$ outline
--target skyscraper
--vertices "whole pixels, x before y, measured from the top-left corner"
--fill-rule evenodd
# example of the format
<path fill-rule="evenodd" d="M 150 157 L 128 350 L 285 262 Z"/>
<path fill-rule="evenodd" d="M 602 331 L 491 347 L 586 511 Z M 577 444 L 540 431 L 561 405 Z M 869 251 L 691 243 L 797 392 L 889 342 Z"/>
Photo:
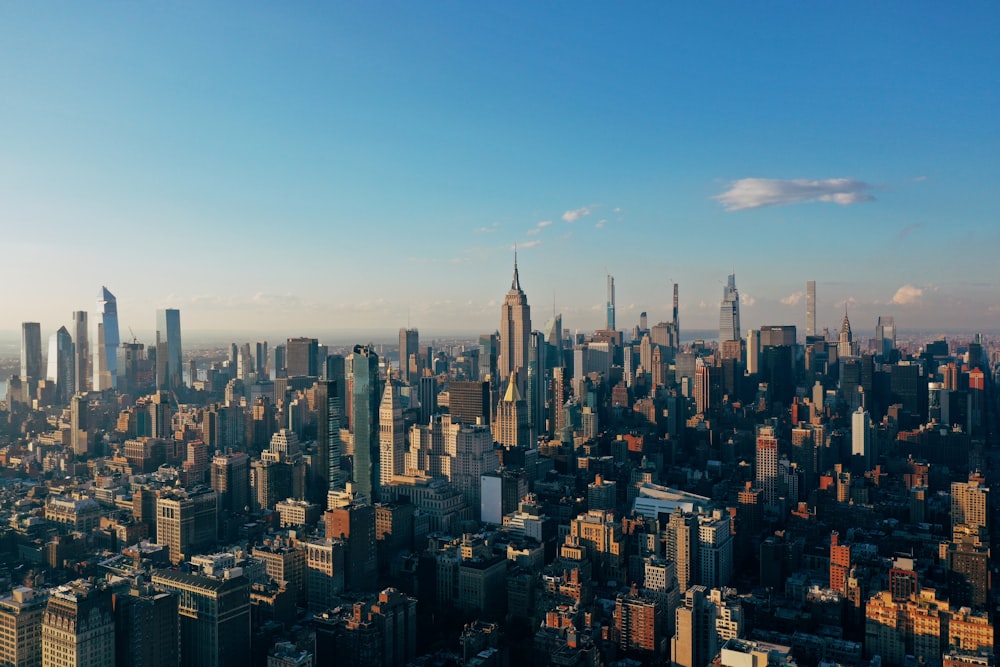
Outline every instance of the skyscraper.
<path fill-rule="evenodd" d="M 337 380 L 317 382 L 315 399 L 317 414 L 317 442 L 316 459 L 312 468 L 312 489 L 310 493 L 312 500 L 325 506 L 328 490 L 342 488 L 340 464 L 342 449 L 340 434 L 343 406 L 339 395 Z"/>
<path fill-rule="evenodd" d="M 856 411 L 852 413 L 852 446 L 851 450 L 852 456 L 861 457 L 865 465 L 865 470 L 868 470 L 873 462 L 873 452 L 874 428 L 868 412 L 862 407 L 858 407 Z"/>
<path fill-rule="evenodd" d="M 51 591 L 42 622 L 42 665 L 71 665 L 81 667 L 96 667 L 100 665 L 113 665 L 115 661 L 115 623 L 110 589 L 83 579 L 79 579 Z"/>
<path fill-rule="evenodd" d="M 47 379 L 55 383 L 56 389 L 56 401 L 60 404 L 68 403 L 74 393 L 75 379 L 74 346 L 68 330 L 63 326 L 55 333 L 50 336 Z"/>
<path fill-rule="evenodd" d="M 98 315 L 97 365 L 95 369 L 94 385 L 98 391 L 117 388 L 117 349 L 120 343 L 116 297 L 103 285 L 97 301 Z"/>
<path fill-rule="evenodd" d="M 815 281 L 809 280 L 806 285 L 806 336 L 814 336 L 816 331 L 816 285 Z"/>
<path fill-rule="evenodd" d="M 740 320 L 740 298 L 735 282 L 735 274 L 729 274 L 727 284 L 724 288 L 723 298 L 720 307 L 719 344 L 729 341 L 741 341 Z"/>
<path fill-rule="evenodd" d="M 391 483 L 394 475 L 403 474 L 405 470 L 405 427 L 401 402 L 399 395 L 399 387 L 395 385 L 390 373 L 386 380 L 385 387 L 379 408 L 379 461 L 380 471 L 379 475 L 381 484 L 386 485 Z"/>
<path fill-rule="evenodd" d="M 75 382 L 74 392 L 88 392 L 92 387 L 93 372 L 90 348 L 89 344 L 88 315 L 87 311 L 74 311 L 72 315 L 73 327 Z"/>
<path fill-rule="evenodd" d="M 378 407 L 380 396 L 378 384 L 379 380 L 379 365 L 378 356 L 372 346 L 356 345 L 352 357 L 352 417 L 351 424 L 354 436 L 354 479 L 356 491 L 365 497 L 368 502 L 372 502 L 380 486 L 380 472 Z"/>
<path fill-rule="evenodd" d="M 880 356 L 885 363 L 892 363 L 892 354 L 896 347 L 896 336 L 894 318 L 893 316 L 879 316 L 876 328 L 876 348 L 875 352 L 876 356 Z"/>
<path fill-rule="evenodd" d="M 318 345 L 318 339 L 300 337 L 298 338 L 291 338 L 287 340 L 286 355 L 287 377 L 303 376 L 318 376 L 318 369 L 316 364 Z"/>
<path fill-rule="evenodd" d="M 156 360 L 156 389 L 176 390 L 182 386 L 183 378 L 180 315 L 179 310 L 175 309 L 163 309 L 157 311 L 156 346 L 157 351 Z"/>
<path fill-rule="evenodd" d="M 756 449 L 756 472 L 755 476 L 757 484 L 763 491 L 764 504 L 770 506 L 776 505 L 778 496 L 778 444 L 774 427 L 769 425 L 762 425 L 757 427 Z"/>
<path fill-rule="evenodd" d="M 419 333 L 417 329 L 401 328 L 399 332 L 399 365 L 400 379 L 408 384 L 411 380 L 410 365 L 410 359 L 411 355 L 415 355 L 415 365 L 419 375 L 420 362 L 419 361 Z"/>
<path fill-rule="evenodd" d="M 23 322 L 22 326 L 21 359 L 21 377 L 30 379 L 36 382 L 44 378 L 40 329 L 40 324 L 36 322 Z"/>
<path fill-rule="evenodd" d="M 518 268 L 515 253 L 514 269 L 511 287 L 504 300 L 501 310 L 498 368 L 499 380 L 505 384 L 512 374 L 520 374 L 527 368 L 529 349 L 529 338 L 531 330 L 530 310 L 526 297 L 520 285 Z"/>
<path fill-rule="evenodd" d="M 615 294 L 614 277 L 608 274 L 607 279 L 607 305 L 606 330 L 611 331 L 615 331 Z"/>

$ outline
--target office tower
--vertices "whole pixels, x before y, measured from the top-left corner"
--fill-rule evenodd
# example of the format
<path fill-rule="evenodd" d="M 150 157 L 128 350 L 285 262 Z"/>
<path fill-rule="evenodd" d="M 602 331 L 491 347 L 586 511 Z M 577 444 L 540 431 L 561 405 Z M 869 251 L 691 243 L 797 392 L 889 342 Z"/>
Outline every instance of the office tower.
<path fill-rule="evenodd" d="M 89 453 L 90 439 L 89 398 L 87 393 L 74 395 L 70 401 L 70 415 L 71 421 L 70 440 L 71 448 L 76 456 L 83 457 Z"/>
<path fill-rule="evenodd" d="M 759 330 L 752 329 L 748 330 L 746 355 L 747 361 L 747 372 L 753 374 L 758 373 L 760 369 L 760 334 Z"/>
<path fill-rule="evenodd" d="M 479 336 L 479 380 L 490 380 L 495 387 L 497 380 L 497 368 L 499 349 L 498 334 L 484 334 Z"/>
<path fill-rule="evenodd" d="M 622 581 L 626 571 L 626 550 L 623 545 L 625 539 L 621 522 L 613 511 L 591 510 L 570 520 L 569 533 L 566 537 L 566 544 L 583 547 L 592 564 L 595 579 L 601 582 L 613 581 Z"/>
<path fill-rule="evenodd" d="M 814 336 L 816 332 L 816 282 L 811 280 L 806 282 L 806 337 Z"/>
<path fill-rule="evenodd" d="M 547 378 L 547 345 L 541 332 L 534 331 L 530 335 L 530 343 L 525 390 L 525 400 L 528 408 L 529 442 L 533 443 L 537 442 L 538 436 L 544 433 L 546 420 Z"/>
<path fill-rule="evenodd" d="M 95 368 L 94 385 L 98 391 L 117 388 L 117 350 L 120 343 L 116 297 L 106 287 L 102 287 L 97 300 L 98 329 L 97 342 L 97 364 Z"/>
<path fill-rule="evenodd" d="M 379 363 L 378 356 L 372 346 L 356 345 L 352 355 L 352 417 L 351 424 L 354 440 L 353 472 L 356 492 L 365 497 L 367 502 L 373 502 L 380 486 L 380 473 L 378 404 L 381 394 L 379 390 Z"/>
<path fill-rule="evenodd" d="M 438 409 L 437 401 L 438 387 L 437 378 L 433 376 L 424 376 L 419 378 L 419 382 L 417 388 L 417 401 L 419 405 L 419 422 L 425 424 L 429 422 L 432 415 L 436 414 Z"/>
<path fill-rule="evenodd" d="M 165 569 L 154 571 L 151 582 L 157 590 L 173 593 L 178 598 L 179 664 L 212 667 L 242 666 L 251 664 L 251 637 L 250 582 L 244 575 L 217 578 Z"/>
<path fill-rule="evenodd" d="M 501 308 L 498 364 L 499 380 L 505 384 L 512 374 L 517 375 L 526 370 L 530 343 L 529 338 L 531 330 L 530 309 L 525 294 L 521 288 L 515 252 L 514 270 L 511 287 L 505 298 Z M 522 380 L 518 378 L 519 385 Z"/>
<path fill-rule="evenodd" d="M 740 298 L 735 282 L 735 274 L 729 274 L 727 284 L 724 288 L 723 297 L 720 308 L 719 344 L 729 341 L 741 341 L 740 320 Z"/>
<path fill-rule="evenodd" d="M 852 331 L 847 312 L 845 308 L 845 314 L 843 319 L 838 341 L 837 351 L 839 357 L 856 356 L 856 348 L 853 339 Z"/>
<path fill-rule="evenodd" d="M 157 311 L 156 346 L 157 351 L 156 388 L 174 391 L 183 386 L 183 374 L 180 317 L 179 309 L 163 309 Z"/>
<path fill-rule="evenodd" d="M 114 610 L 116 622 L 116 667 L 175 667 L 179 664 L 178 641 L 178 596 L 172 593 L 156 591 L 150 583 L 134 583 L 128 590 L 114 593 Z"/>
<path fill-rule="evenodd" d="M 709 599 L 707 589 L 703 586 L 693 586 L 685 592 L 682 606 L 677 608 L 675 616 L 675 634 L 672 641 L 673 664 L 679 667 L 706 667 L 718 653 L 717 638 L 715 627 L 717 608 Z"/>
<path fill-rule="evenodd" d="M 345 585 L 344 558 L 345 543 L 339 539 L 323 538 L 306 542 L 306 591 L 309 610 L 315 612 L 324 611 L 335 605 L 335 597 L 343 594 Z"/>
<path fill-rule="evenodd" d="M 341 400 L 338 395 L 338 383 L 334 381 L 319 381 L 316 386 L 315 402 L 317 413 L 317 448 L 312 467 L 312 489 L 309 494 L 312 501 L 325 506 L 327 494 L 330 490 L 342 488 L 344 481 L 341 474 L 341 465 L 342 446 L 340 438 L 342 407 Z"/>
<path fill-rule="evenodd" d="M 289 589 L 294 591 L 298 603 L 305 603 L 305 590 L 306 551 L 297 544 L 292 544 L 279 536 L 261 545 L 254 546 L 251 551 L 251 556 L 263 563 L 266 575 L 273 582 L 287 582 Z"/>
<path fill-rule="evenodd" d="M 679 344 L 679 337 L 680 333 L 679 326 L 679 291 L 678 284 L 674 282 L 673 287 L 672 318 L 672 323 L 678 339 L 678 346 Z M 645 313 L 643 313 L 643 319 L 645 319 Z M 643 327 L 645 327 L 645 323 L 643 322 Z"/>
<path fill-rule="evenodd" d="M 449 410 L 453 422 L 460 422 L 473 425 L 478 424 L 490 425 L 490 399 L 489 382 L 477 382 L 456 381 L 449 384 Z"/>
<path fill-rule="evenodd" d="M 218 495 L 218 512 L 245 513 L 250 504 L 250 463 L 249 458 L 245 452 L 234 452 L 230 450 L 225 453 L 217 450 L 211 464 L 211 487 Z"/>
<path fill-rule="evenodd" d="M 0 665 L 14 665 L 28 667 L 40 667 L 42 658 L 41 646 L 43 616 L 47 606 L 47 595 L 28 587 L 15 586 L 8 596 L 0 597 Z"/>
<path fill-rule="evenodd" d="M 274 378 L 288 378 L 287 367 L 287 346 L 278 344 L 274 349 Z"/>
<path fill-rule="evenodd" d="M 156 543 L 168 547 L 170 561 L 174 564 L 180 563 L 200 552 L 207 552 L 214 548 L 217 537 L 217 493 L 213 490 L 202 486 L 189 491 L 179 490 L 167 490 L 156 501 Z"/>
<path fill-rule="evenodd" d="M 134 397 L 149 389 L 153 383 L 150 367 L 150 360 L 155 365 L 155 348 L 151 348 L 151 352 L 154 356 L 152 360 L 147 359 L 144 344 L 135 342 L 125 342 L 117 349 L 117 387 L 120 394 L 127 394 Z"/>
<path fill-rule="evenodd" d="M 47 379 L 55 384 L 56 402 L 61 405 L 68 403 L 74 393 L 75 379 L 74 344 L 67 329 L 63 326 L 55 333 L 50 336 Z"/>
<path fill-rule="evenodd" d="M 376 532 L 375 507 L 370 504 L 353 503 L 346 506 L 333 508 L 324 513 L 326 537 L 343 540 L 345 544 L 344 556 L 345 588 L 354 592 L 371 590 L 375 584 L 377 575 Z"/>
<path fill-rule="evenodd" d="M 400 379 L 406 383 L 410 383 L 413 378 L 420 376 L 419 333 L 417 329 L 401 328 L 399 331 L 399 369 Z M 411 355 L 414 359 L 415 373 L 411 376 Z"/>
<path fill-rule="evenodd" d="M 730 516 L 716 509 L 712 515 L 702 515 L 698 517 L 698 527 L 699 581 L 708 588 L 718 588 L 728 584 L 733 572 L 733 543 Z"/>
<path fill-rule="evenodd" d="M 268 343 L 265 341 L 258 341 L 256 344 L 255 368 L 258 381 L 266 379 L 270 379 L 270 360 L 268 348 Z"/>
<path fill-rule="evenodd" d="M 852 457 L 859 457 L 863 462 L 865 471 L 870 470 L 873 463 L 874 426 L 868 412 L 862 407 L 858 407 L 852 414 L 852 444 L 851 451 Z"/>
<path fill-rule="evenodd" d="M 776 434 L 773 426 L 761 425 L 757 427 L 756 442 L 756 454 L 755 477 L 758 487 L 763 490 L 763 499 L 766 506 L 773 506 L 777 504 L 778 496 L 778 444 Z"/>
<path fill-rule="evenodd" d="M 506 392 L 498 404 L 496 412 L 496 419 L 494 423 L 494 440 L 508 448 L 516 447 L 521 448 L 529 447 L 531 443 L 530 436 L 530 427 L 528 421 L 528 407 L 517 388 L 516 375 L 511 375 L 508 380 Z"/>
<path fill-rule="evenodd" d="M 616 330 L 615 321 L 615 296 L 614 277 L 608 274 L 607 279 L 607 297 L 606 330 L 611 331 Z"/>
<path fill-rule="evenodd" d="M 405 456 L 406 452 L 405 437 L 405 428 L 402 407 L 399 394 L 399 388 L 392 378 L 390 373 L 386 380 L 385 387 L 379 408 L 379 462 L 380 470 L 379 477 L 382 485 L 391 484 L 394 476 L 403 474 L 405 470 Z"/>
<path fill-rule="evenodd" d="M 896 330 L 893 316 L 879 316 L 877 320 L 875 342 L 876 346 L 875 353 L 883 363 L 892 363 L 893 352 L 896 350 Z"/>
<path fill-rule="evenodd" d="M 316 363 L 318 347 L 318 339 L 300 337 L 287 339 L 286 350 L 286 371 L 288 377 L 308 376 L 313 377 L 318 376 L 318 369 Z"/>
<path fill-rule="evenodd" d="M 35 383 L 45 378 L 43 369 L 41 337 L 40 332 L 40 324 L 36 322 L 23 322 L 22 327 L 22 338 L 20 354 L 21 358 L 21 377 L 29 379 Z"/>
<path fill-rule="evenodd" d="M 617 483 L 612 480 L 604 480 L 600 474 L 596 474 L 594 482 L 588 484 L 587 495 L 587 508 L 590 510 L 597 510 L 612 511 L 616 509 L 617 503 Z"/>
<path fill-rule="evenodd" d="M 88 392 L 92 387 L 93 372 L 89 342 L 88 315 L 87 311 L 74 311 L 72 315 L 73 323 L 74 359 L 74 371 L 75 375 L 74 392 Z"/>
<path fill-rule="evenodd" d="M 42 666 L 101 667 L 115 664 L 115 623 L 110 589 L 83 579 L 79 579 L 54 589 L 50 593 L 42 621 Z"/>
<path fill-rule="evenodd" d="M 695 584 L 699 577 L 698 569 L 700 564 L 698 553 L 698 524 L 697 515 L 685 512 L 680 508 L 675 508 L 669 517 L 666 529 L 664 551 L 665 557 L 676 564 L 676 576 L 679 590 L 682 594 Z"/>
<path fill-rule="evenodd" d="M 291 465 L 281 460 L 280 455 L 269 451 L 261 453 L 261 459 L 252 461 L 250 465 L 251 471 L 251 497 L 254 508 L 260 511 L 274 509 L 277 503 L 292 496 L 293 490 L 293 470 Z"/>

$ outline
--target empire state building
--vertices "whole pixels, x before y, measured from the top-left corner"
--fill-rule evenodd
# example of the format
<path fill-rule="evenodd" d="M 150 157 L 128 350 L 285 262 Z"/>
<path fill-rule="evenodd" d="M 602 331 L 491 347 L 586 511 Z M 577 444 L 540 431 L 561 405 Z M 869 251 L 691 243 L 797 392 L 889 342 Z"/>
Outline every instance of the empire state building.
<path fill-rule="evenodd" d="M 530 310 L 525 294 L 520 286 L 516 255 L 515 253 L 513 277 L 511 287 L 504 300 L 501 311 L 498 369 L 500 383 L 505 383 L 512 374 L 517 373 L 519 386 L 523 381 L 523 374 L 528 366 L 529 340 L 531 331 Z"/>

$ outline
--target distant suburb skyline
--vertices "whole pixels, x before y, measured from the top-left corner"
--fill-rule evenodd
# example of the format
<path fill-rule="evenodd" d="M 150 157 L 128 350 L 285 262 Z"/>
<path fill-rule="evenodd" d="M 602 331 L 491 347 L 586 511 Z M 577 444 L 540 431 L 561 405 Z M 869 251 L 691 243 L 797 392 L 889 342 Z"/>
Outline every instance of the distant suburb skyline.
<path fill-rule="evenodd" d="M 558 311 L 568 329 L 587 331 L 604 326 L 606 274 L 616 277 L 619 328 L 630 329 L 644 309 L 652 323 L 670 318 L 671 282 L 679 282 L 681 329 L 716 329 L 725 276 L 735 270 L 744 331 L 765 324 L 795 324 L 804 330 L 804 283 L 817 281 L 817 326 L 837 328 L 846 308 L 858 335 L 868 337 L 878 315 L 894 315 L 899 329 L 1000 330 L 996 158 L 1000 151 L 1000 46 L 994 36 L 1000 9 L 995 3 L 787 3 L 484 4 L 445 2 L 296 7 L 261 3 L 44 5 L 9 3 L 0 7 L 0 169 L 0 239 L 6 276 L 0 331 L 17 332 L 22 321 L 39 321 L 44 336 L 69 323 L 72 310 L 93 311 L 102 284 L 117 295 L 123 339 L 153 331 L 157 308 L 180 308 L 184 331 L 308 334 L 338 330 L 494 331 L 510 280 L 514 245 L 535 329 Z"/>

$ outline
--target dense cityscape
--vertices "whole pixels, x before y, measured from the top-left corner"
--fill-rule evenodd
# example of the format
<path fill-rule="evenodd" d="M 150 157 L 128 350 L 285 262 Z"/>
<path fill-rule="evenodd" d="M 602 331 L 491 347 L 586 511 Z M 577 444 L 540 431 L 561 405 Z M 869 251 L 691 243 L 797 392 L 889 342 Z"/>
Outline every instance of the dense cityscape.
<path fill-rule="evenodd" d="M 743 330 L 736 274 L 724 283 L 717 335 L 694 340 L 680 326 L 682 285 L 672 283 L 672 313 L 623 322 L 617 314 L 614 276 L 607 276 L 605 327 L 582 333 L 555 312 L 542 327 L 532 314 L 515 253 L 510 286 L 497 310 L 498 327 L 474 340 L 428 341 L 404 325 L 397 344 L 330 346 L 309 335 L 197 350 L 184 348 L 180 309 L 157 310 L 154 341 L 137 340 L 110 287 L 101 287 L 95 309 L 77 311 L 43 343 L 40 322 L 23 322 L 19 370 L 7 379 L 0 426 L 0 665 L 244 665 L 595 666 L 763 667 L 767 665 L 993 667 L 995 642 L 993 572 L 998 377 L 1000 346 L 982 335 L 903 341 L 893 314 L 852 323 L 848 307 L 834 332 L 816 327 L 823 286 L 808 280 L 797 320 Z"/>

